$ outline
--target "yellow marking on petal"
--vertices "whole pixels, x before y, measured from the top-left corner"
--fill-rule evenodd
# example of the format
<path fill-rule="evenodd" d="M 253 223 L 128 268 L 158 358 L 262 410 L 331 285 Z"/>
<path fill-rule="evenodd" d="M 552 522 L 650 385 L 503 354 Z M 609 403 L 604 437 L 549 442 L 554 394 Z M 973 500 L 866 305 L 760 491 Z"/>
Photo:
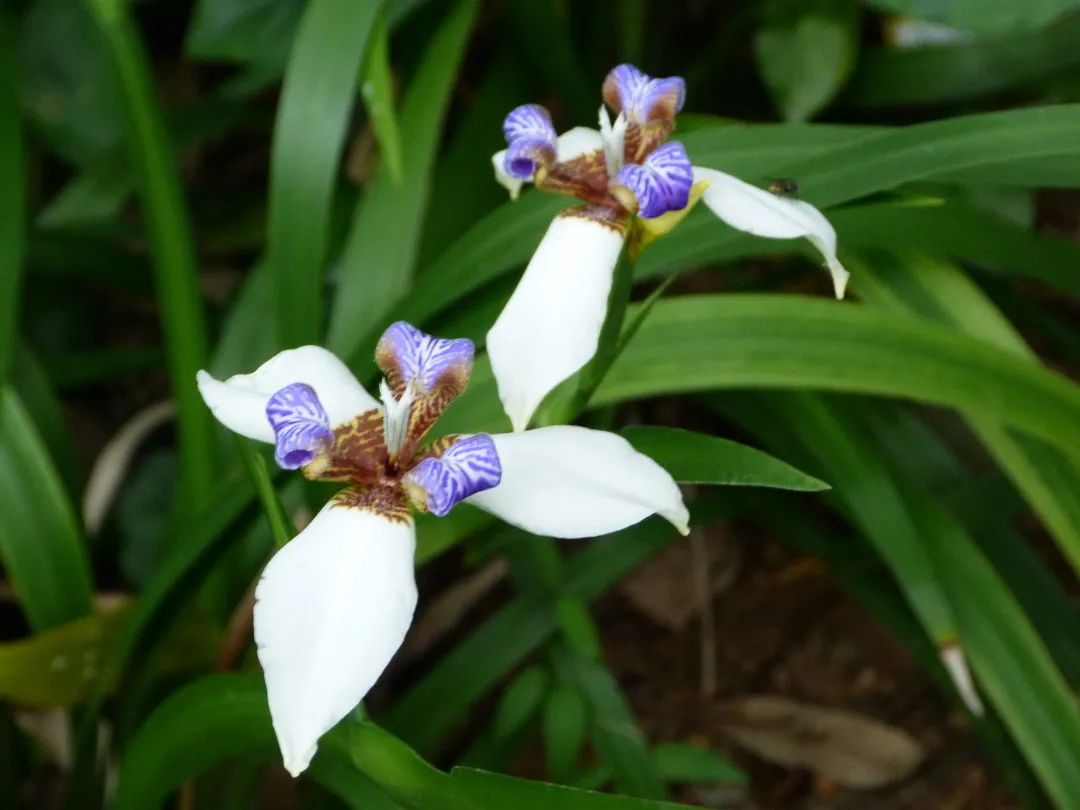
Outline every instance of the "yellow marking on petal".
<path fill-rule="evenodd" d="M 636 261 L 638 257 L 645 248 L 657 239 L 673 230 L 689 213 L 701 199 L 710 182 L 703 180 L 694 184 L 691 189 L 687 205 L 682 209 L 675 211 L 669 211 L 657 217 L 651 218 L 636 218 L 628 247 L 631 260 Z"/>

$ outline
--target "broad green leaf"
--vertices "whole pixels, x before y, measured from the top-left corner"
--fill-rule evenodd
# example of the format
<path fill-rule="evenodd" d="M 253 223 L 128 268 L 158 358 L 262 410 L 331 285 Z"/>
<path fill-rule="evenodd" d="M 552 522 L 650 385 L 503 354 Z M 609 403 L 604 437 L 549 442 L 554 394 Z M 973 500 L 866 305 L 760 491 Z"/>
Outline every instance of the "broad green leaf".
<path fill-rule="evenodd" d="M 279 334 L 282 345 L 291 346 L 317 342 L 321 334 L 323 274 L 328 246 L 331 199 L 361 66 L 372 29 L 378 17 L 382 2 L 352 2 L 348 0 L 312 0 L 305 10 L 290 54 L 279 104 L 272 147 L 267 240 L 267 264 L 274 281 Z"/>
<path fill-rule="evenodd" d="M 214 478 L 214 449 L 211 418 L 193 382 L 207 355 L 206 335 L 193 246 L 171 142 L 156 100 L 150 67 L 126 0 L 92 0 L 91 6 L 107 42 L 123 90 L 123 105 L 128 125 L 128 154 L 136 175 L 148 234 L 153 250 L 159 310 L 162 318 L 171 387 L 178 412 L 182 502 L 187 508 L 198 508 L 209 500 Z"/>
<path fill-rule="evenodd" d="M 788 121 L 805 121 L 811 118 L 832 100 L 854 67 L 858 48 L 858 8 L 849 0 L 814 0 L 795 5 L 774 3 L 766 7 L 766 23 L 755 33 L 754 48 L 759 72 L 783 118 Z M 771 8 L 779 5 L 777 14 L 769 14 Z M 785 13 L 789 6 L 794 13 Z"/>
<path fill-rule="evenodd" d="M 737 766 L 716 752 L 690 744 L 670 742 L 656 745 L 652 751 L 654 765 L 665 781 L 687 783 L 729 783 L 742 784 L 747 781 L 747 776 Z"/>
<path fill-rule="evenodd" d="M 435 158 L 455 78 L 479 6 L 476 0 L 457 1 L 429 44 L 403 101 L 400 127 L 404 135 L 404 180 L 396 185 L 388 171 L 381 171 L 374 185 L 359 200 L 337 270 L 338 282 L 327 335 L 327 346 L 341 356 L 350 357 L 361 348 L 361 342 L 370 332 L 384 328 L 387 314 L 408 289 L 414 273 Z"/>
<path fill-rule="evenodd" d="M 107 46 L 84 2 L 72 3 L 67 0 L 38 0 L 30 4 L 19 33 L 19 88 L 26 111 L 51 148 L 69 162 L 82 166 L 93 164 L 119 145 L 123 137 L 123 118 L 116 113 L 123 103 Z"/>
<path fill-rule="evenodd" d="M 829 489 L 829 485 L 800 471 L 760 450 L 725 439 L 678 428 L 653 426 L 634 426 L 623 429 L 622 433 L 638 451 L 650 456 L 668 470 L 676 480 L 682 483 L 713 484 L 744 486 L 761 486 L 803 491 L 819 491 Z"/>
<path fill-rule="evenodd" d="M 0 698 L 22 706 L 45 708 L 74 706 L 88 696 L 100 676 L 100 666 L 117 634 L 124 615 L 124 610 L 114 610 L 106 613 L 97 613 L 36 634 L 24 640 L 0 644 Z"/>
<path fill-rule="evenodd" d="M 89 562 L 78 522 L 63 485 L 21 400 L 11 386 L 0 387 L 0 490 L 4 498 L 4 507 L 0 511 L 0 560 L 32 628 L 39 631 L 79 618 L 90 611 L 92 584 Z"/>
<path fill-rule="evenodd" d="M 977 98 L 1005 91 L 1080 65 L 1080 52 L 1074 47 L 1080 28 L 1080 18 L 1071 16 L 1055 24 L 1037 30 L 1008 33 L 949 44 L 904 49 L 880 48 L 866 52 L 843 100 L 867 108 L 908 104 L 941 104 Z"/>
<path fill-rule="evenodd" d="M 11 362 L 18 318 L 20 282 L 22 273 L 26 220 L 26 208 L 24 199 L 23 172 L 24 153 L 17 93 L 14 35 L 7 17 L 0 17 L 0 174 L 5 180 L 0 189 L 0 386 L 7 381 Z"/>
<path fill-rule="evenodd" d="M 866 0 L 871 4 L 885 10 L 913 18 L 941 23 L 977 32 L 994 32 L 1034 28 L 1048 24 L 1067 12 L 1080 7 L 1080 3 L 1075 0 L 1028 0 L 1022 3 L 1003 3 L 998 0 Z"/>
<path fill-rule="evenodd" d="M 889 316 L 865 306 L 793 296 L 732 295 L 728 296 L 690 296 L 662 301 L 613 366 L 591 404 L 598 406 L 638 397 L 695 390 L 762 387 L 805 388 L 894 396 L 958 408 L 969 414 L 987 416 L 1053 442 L 1080 448 L 1080 389 L 1065 378 L 970 337 L 907 317 Z"/>
<path fill-rule="evenodd" d="M 305 6 L 304 0 L 197 0 L 185 40 L 185 53 L 194 59 L 235 61 L 282 68 L 294 37 Z"/>

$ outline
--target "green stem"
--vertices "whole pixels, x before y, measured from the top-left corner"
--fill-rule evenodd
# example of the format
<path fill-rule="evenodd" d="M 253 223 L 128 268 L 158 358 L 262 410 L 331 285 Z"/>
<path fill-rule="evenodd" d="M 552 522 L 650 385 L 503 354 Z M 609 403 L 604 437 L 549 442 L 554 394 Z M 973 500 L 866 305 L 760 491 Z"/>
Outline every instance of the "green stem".
<path fill-rule="evenodd" d="M 256 450 L 247 440 L 237 436 L 236 442 L 243 465 L 257 493 L 277 548 L 283 547 L 294 535 L 292 524 L 273 484 L 273 480 L 263 455 Z"/>

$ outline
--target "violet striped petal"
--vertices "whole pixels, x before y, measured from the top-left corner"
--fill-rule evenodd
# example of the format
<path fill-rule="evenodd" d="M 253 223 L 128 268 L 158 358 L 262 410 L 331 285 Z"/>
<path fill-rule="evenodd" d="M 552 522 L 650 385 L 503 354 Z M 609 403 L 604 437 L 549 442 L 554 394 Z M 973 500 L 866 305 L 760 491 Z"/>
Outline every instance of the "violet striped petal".
<path fill-rule="evenodd" d="M 322 448 L 331 441 L 332 435 L 327 414 L 312 387 L 304 383 L 294 383 L 279 390 L 269 397 L 266 407 L 266 414 L 275 435 L 275 459 L 279 466 L 285 469 L 297 469 L 310 463 Z"/>
<path fill-rule="evenodd" d="M 639 216 L 645 218 L 654 218 L 670 211 L 682 210 L 688 204 L 690 192 L 693 184 L 693 168 L 683 146 L 676 140 L 659 147 L 646 157 L 643 164 L 629 164 L 622 167 L 613 182 L 612 190 L 624 205 L 636 209 Z M 627 199 L 627 191 L 633 200 Z"/>
<path fill-rule="evenodd" d="M 602 92 L 605 102 L 616 112 L 623 112 L 630 121 L 641 124 L 658 119 L 671 120 L 682 109 L 685 99 L 685 81 L 680 77 L 652 78 L 631 64 L 621 64 L 612 70 L 605 79 Z"/>
<path fill-rule="evenodd" d="M 492 438 L 485 433 L 457 439 L 441 456 L 425 458 L 404 476 L 404 483 L 413 501 L 420 508 L 437 516 L 445 516 L 458 502 L 475 494 L 497 486 L 501 479 L 501 465 Z"/>
<path fill-rule="evenodd" d="M 526 104 L 518 107 L 511 111 L 504 120 L 503 129 L 508 146 L 503 163 L 504 171 L 511 177 L 517 180 L 531 180 L 538 166 L 550 163 L 555 159 L 557 148 L 557 136 L 548 111 L 542 106 L 535 104 Z"/>
<path fill-rule="evenodd" d="M 400 321 L 391 325 L 383 334 L 376 349 L 376 363 L 385 374 L 396 397 L 400 397 L 407 386 L 414 385 L 419 389 L 417 393 L 429 393 L 452 378 L 462 381 L 461 388 L 471 372 L 475 351 L 473 341 L 466 339 L 444 339 L 431 336 L 404 321 Z"/>

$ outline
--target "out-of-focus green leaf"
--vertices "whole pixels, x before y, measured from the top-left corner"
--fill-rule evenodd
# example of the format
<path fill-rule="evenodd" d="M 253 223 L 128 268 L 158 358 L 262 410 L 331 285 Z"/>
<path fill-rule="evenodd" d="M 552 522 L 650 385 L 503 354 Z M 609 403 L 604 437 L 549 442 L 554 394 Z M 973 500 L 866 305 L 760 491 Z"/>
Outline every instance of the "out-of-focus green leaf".
<path fill-rule="evenodd" d="M 0 645 L 0 698 L 19 705 L 43 708 L 73 706 L 87 697 L 100 676 L 100 667 L 117 635 L 124 615 L 124 610 L 114 610 L 106 613 L 97 613 L 34 635 L 27 639 Z"/>
<path fill-rule="evenodd" d="M 754 42 L 758 68 L 783 118 L 789 121 L 806 121 L 827 105 L 838 92 L 854 66 L 858 47 L 858 9 L 851 0 L 813 0 L 796 4 L 774 2 L 766 6 L 766 24 L 757 31 Z"/>
<path fill-rule="evenodd" d="M 1011 89 L 1044 77 L 1073 68 L 1080 63 L 1080 53 L 1075 46 L 1080 30 L 1080 17 L 1070 16 L 1057 23 L 1036 30 L 1011 33 L 948 44 L 899 49 L 875 49 L 865 54 L 843 100 L 864 107 L 894 106 L 905 104 L 941 104 L 977 98 Z"/>
<path fill-rule="evenodd" d="M 1033 28 L 1048 24 L 1063 14 L 1080 6 L 1077 0 L 1028 0 L 1022 3 L 1003 3 L 998 0 L 863 0 L 881 9 L 916 19 L 937 22 L 976 32 L 986 33 Z"/>
<path fill-rule="evenodd" d="M 0 511 L 0 560 L 32 628 L 41 631 L 83 616 L 90 611 L 92 583 L 88 559 L 76 516 L 59 477 L 37 432 L 18 395 L 11 386 L 0 387 L 0 490 L 4 498 L 4 507 Z"/>
<path fill-rule="evenodd" d="M 123 119 L 115 113 L 123 105 L 107 46 L 84 3 L 72 3 L 67 0 L 38 0 L 31 4 L 23 22 L 19 38 L 20 52 L 20 89 L 23 102 L 30 116 L 50 145 L 67 160 L 78 165 L 91 165 L 120 144 L 123 136 Z"/>
<path fill-rule="evenodd" d="M 23 342 L 18 341 L 11 369 L 11 382 L 19 396 L 64 484 L 69 497 L 76 498 L 80 492 L 81 472 L 77 469 L 71 435 L 59 402 L 40 363 Z"/>
<path fill-rule="evenodd" d="M 265 66 L 283 67 L 305 6 L 304 0 L 199 0 L 195 7 L 185 40 L 185 52 L 192 58 L 206 60 L 225 60 L 257 64 Z"/>
<path fill-rule="evenodd" d="M 653 394 L 730 387 L 812 388 L 900 397 L 958 408 L 966 413 L 990 417 L 1034 435 L 1076 448 L 1080 445 L 1080 389 L 1065 378 L 970 337 L 907 317 L 888 316 L 868 307 L 795 296 L 730 295 L 726 296 L 690 296 L 658 302 L 652 315 L 617 360 L 591 403 L 597 406 Z"/>
<path fill-rule="evenodd" d="M 42 229 L 53 230 L 71 229 L 102 223 L 114 217 L 131 192 L 131 179 L 126 169 L 113 160 L 106 160 L 89 167 L 66 185 L 37 216 L 35 224 Z"/>
<path fill-rule="evenodd" d="M 371 32 L 381 10 L 381 2 L 353 2 L 349 0 L 312 0 L 305 9 L 287 66 L 272 146 L 267 242 L 267 265 L 274 280 L 279 337 L 284 346 L 318 342 L 322 332 L 324 271 L 332 194 L 358 77 Z"/>
<path fill-rule="evenodd" d="M 361 95 L 381 150 L 381 158 L 385 162 L 390 179 L 395 184 L 401 184 L 403 177 L 403 163 L 401 134 L 394 105 L 392 75 L 389 54 L 389 31 L 385 16 L 381 16 L 374 30 L 361 78 Z"/>
<path fill-rule="evenodd" d="M 7 382 L 17 327 L 19 294 L 25 241 L 26 214 L 24 197 L 23 146 L 17 91 L 13 33 L 7 17 L 0 17 L 0 178 L 5 178 L 0 185 L 0 386 Z"/>
<path fill-rule="evenodd" d="M 743 486 L 760 486 L 803 491 L 819 491 L 829 489 L 829 485 L 760 450 L 725 439 L 678 428 L 654 426 L 633 426 L 621 430 L 623 434 L 638 451 L 653 458 L 681 483 L 715 484 Z"/>
<path fill-rule="evenodd" d="M 688 783 L 729 783 L 742 784 L 748 781 L 745 773 L 726 758 L 711 750 L 688 744 L 669 742 L 656 745 L 651 752 L 654 765 L 665 781 Z"/>
<path fill-rule="evenodd" d="M 568 684 L 563 683 L 556 686 L 549 695 L 544 707 L 542 720 L 545 758 L 549 775 L 556 782 L 564 783 L 570 780 L 584 745 L 589 724 L 589 710 L 579 690 Z"/>
<path fill-rule="evenodd" d="M 506 7 L 509 25 L 519 63 L 528 66 L 527 71 L 543 78 L 543 87 L 556 88 L 565 101 L 566 110 L 575 117 L 588 116 L 591 123 L 598 105 L 602 77 L 586 77 L 578 57 L 579 52 L 573 41 L 575 17 L 574 12 L 558 0 L 533 0 L 533 2 L 513 3 Z M 579 122 L 575 121 L 557 127 L 561 132 Z"/>
<path fill-rule="evenodd" d="M 281 549 L 294 536 L 295 530 L 278 495 L 265 457 L 250 442 L 240 437 L 236 437 L 239 453 L 249 479 L 256 491 L 276 546 Z"/>
<path fill-rule="evenodd" d="M 211 417 L 194 384 L 195 375 L 206 360 L 206 334 L 192 240 L 170 139 L 156 100 L 150 68 L 126 0 L 93 0 L 90 4 L 107 42 L 123 92 L 123 104 L 128 124 L 128 153 L 135 170 L 148 233 L 153 249 L 158 301 L 163 324 L 171 386 L 178 413 L 181 472 L 181 504 L 198 509 L 209 500 L 214 478 L 214 449 Z"/>
<path fill-rule="evenodd" d="M 467 806 L 482 810 L 502 810 L 507 807 L 519 810 L 637 810 L 688 810 L 687 806 L 661 801 L 598 793 L 466 768 L 455 768 L 451 773 L 450 784 L 456 794 L 471 803 Z"/>
<path fill-rule="evenodd" d="M 592 740 L 604 763 L 611 768 L 612 776 L 620 791 L 636 796 L 661 799 L 668 795 L 665 786 L 649 755 L 645 739 L 619 686 L 609 671 L 600 663 L 577 654 L 568 654 L 559 657 L 557 665 L 564 678 L 575 685 L 588 702 L 593 721 Z"/>
<path fill-rule="evenodd" d="M 404 138 L 404 180 L 398 184 L 384 171 L 358 202 L 346 244 L 338 265 L 338 281 L 327 337 L 327 346 L 340 356 L 351 357 L 361 348 L 360 342 L 372 331 L 383 327 L 386 314 L 407 291 L 414 272 L 437 148 L 455 79 L 478 8 L 477 0 L 458 0 L 430 42 L 405 97 L 399 122 Z"/>

